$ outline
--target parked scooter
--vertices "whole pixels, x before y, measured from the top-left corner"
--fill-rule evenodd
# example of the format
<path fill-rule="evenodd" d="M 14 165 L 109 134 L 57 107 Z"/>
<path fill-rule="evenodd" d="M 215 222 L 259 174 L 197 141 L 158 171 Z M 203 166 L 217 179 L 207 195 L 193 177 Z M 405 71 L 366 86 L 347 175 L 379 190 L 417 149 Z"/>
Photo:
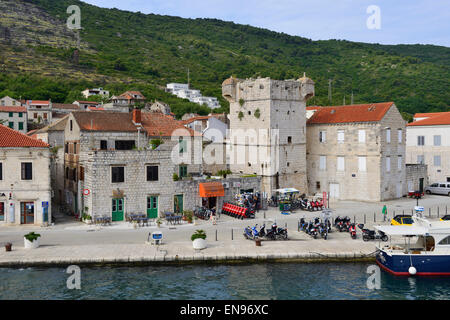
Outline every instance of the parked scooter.
<path fill-rule="evenodd" d="M 351 225 L 351 221 L 350 217 L 346 216 L 347 217 L 344 217 L 342 221 L 342 225 L 340 231 L 343 232 L 349 232 L 350 227 Z"/>
<path fill-rule="evenodd" d="M 324 240 L 327 240 L 328 234 L 328 228 L 326 224 L 324 223 L 320 223 L 318 226 L 318 231 L 321 236 Z"/>
<path fill-rule="evenodd" d="M 253 232 L 251 228 L 248 225 L 245 229 L 244 227 L 244 232 L 243 234 L 245 238 L 250 240 L 254 240 Z"/>
<path fill-rule="evenodd" d="M 358 226 L 361 230 L 363 234 L 363 241 L 376 240 L 381 240 L 385 242 L 388 241 L 388 237 L 384 232 L 380 231 L 376 232 L 375 230 L 364 229 L 364 224 L 358 224 Z"/>
<path fill-rule="evenodd" d="M 277 240 L 281 239 L 282 240 L 286 240 L 288 239 L 288 235 L 287 228 L 282 228 L 277 226 L 276 222 L 275 221 L 272 225 L 272 230 L 275 236 L 276 241 Z"/>
<path fill-rule="evenodd" d="M 353 223 L 351 224 L 350 224 L 349 228 L 349 232 L 352 239 L 356 239 L 357 237 L 355 224 Z"/>
<path fill-rule="evenodd" d="M 344 227 L 344 218 L 343 218 L 339 216 L 337 216 L 334 222 L 334 225 L 336 229 L 340 232 L 342 232 Z"/>

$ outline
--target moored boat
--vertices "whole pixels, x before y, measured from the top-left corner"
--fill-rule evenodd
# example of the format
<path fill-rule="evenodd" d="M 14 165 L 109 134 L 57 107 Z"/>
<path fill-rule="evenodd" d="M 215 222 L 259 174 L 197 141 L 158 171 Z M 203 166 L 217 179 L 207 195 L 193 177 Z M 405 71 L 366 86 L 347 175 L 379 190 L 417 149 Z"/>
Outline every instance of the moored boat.
<path fill-rule="evenodd" d="M 441 275 L 450 276 L 450 222 L 444 221 L 435 221 L 431 222 L 424 218 L 417 216 L 413 216 L 414 224 L 411 226 L 375 226 L 375 228 L 391 237 L 391 245 L 377 246 L 376 262 L 384 270 L 392 274 L 397 275 L 438 276 Z M 399 236 L 404 238 L 404 244 L 392 244 L 392 236 Z"/>

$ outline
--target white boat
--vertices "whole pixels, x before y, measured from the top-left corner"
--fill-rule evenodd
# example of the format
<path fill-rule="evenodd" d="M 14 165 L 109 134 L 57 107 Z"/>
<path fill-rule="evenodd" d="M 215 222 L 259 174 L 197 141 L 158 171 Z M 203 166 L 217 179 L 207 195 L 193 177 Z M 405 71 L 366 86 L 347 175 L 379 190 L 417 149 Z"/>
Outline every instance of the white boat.
<path fill-rule="evenodd" d="M 446 221 L 430 221 L 422 217 L 413 215 L 414 224 L 411 226 L 375 226 L 376 229 L 391 237 L 391 245 L 377 246 L 376 262 L 382 269 L 395 275 L 417 275 L 421 276 L 438 275 L 450 275 L 450 222 Z M 404 244 L 392 244 L 392 236 L 399 236 L 404 238 Z"/>

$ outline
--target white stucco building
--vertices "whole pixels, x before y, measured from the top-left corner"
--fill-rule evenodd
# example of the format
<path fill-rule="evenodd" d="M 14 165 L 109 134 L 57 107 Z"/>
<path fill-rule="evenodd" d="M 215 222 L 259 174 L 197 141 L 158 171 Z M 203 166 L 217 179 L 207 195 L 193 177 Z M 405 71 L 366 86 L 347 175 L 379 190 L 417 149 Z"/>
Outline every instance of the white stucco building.
<path fill-rule="evenodd" d="M 51 203 L 52 193 L 50 179 L 50 165 L 51 157 L 48 145 L 40 140 L 34 139 L 0 124 L 0 224 L 13 225 L 43 225 L 52 221 L 51 212 Z"/>
<path fill-rule="evenodd" d="M 414 115 L 414 121 L 407 125 L 407 138 L 406 157 L 407 163 L 418 164 L 420 163 L 428 165 L 428 173 L 429 183 L 442 182 L 450 182 L 450 112 L 443 112 L 441 113 L 422 113 Z"/>

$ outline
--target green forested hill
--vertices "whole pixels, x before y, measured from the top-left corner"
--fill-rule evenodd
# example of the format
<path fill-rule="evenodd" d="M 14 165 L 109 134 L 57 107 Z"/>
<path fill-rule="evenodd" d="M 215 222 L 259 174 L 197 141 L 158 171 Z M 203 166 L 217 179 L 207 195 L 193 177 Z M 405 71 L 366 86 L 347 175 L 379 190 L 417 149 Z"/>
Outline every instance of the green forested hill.
<path fill-rule="evenodd" d="M 0 81 L 0 94 L 39 99 L 51 97 L 53 101 L 71 102 L 78 97 L 80 89 L 90 86 L 102 86 L 118 93 L 126 89 L 139 89 L 150 99 L 160 99 L 170 104 L 174 112 L 179 116 L 188 111 L 196 111 L 204 115 L 208 110 L 166 94 L 162 89 L 167 82 L 186 82 L 189 67 L 192 87 L 202 90 L 203 95 L 212 95 L 220 98 L 225 110 L 229 107 L 221 97 L 221 82 L 231 75 L 242 78 L 259 76 L 286 79 L 300 77 L 304 72 L 316 82 L 316 96 L 308 103 L 316 105 L 341 105 L 344 99 L 348 104 L 353 91 L 355 103 L 389 101 L 395 101 L 401 111 L 408 113 L 449 110 L 450 48 L 427 45 L 400 45 L 392 46 L 335 40 L 316 41 L 244 25 L 210 19 L 189 19 L 100 8 L 73 0 L 23 0 L 19 1 L 1 0 L 5 7 L 0 12 L 0 24 L 6 32 L 0 33 L 0 65 L 4 65 Z M 73 32 L 60 32 L 68 16 L 65 9 L 72 4 L 79 5 L 82 13 L 81 47 L 78 64 L 74 58 L 75 38 Z M 23 11 L 20 17 L 23 25 L 11 24 L 13 10 Z M 328 80 L 332 78 L 332 102 L 328 101 Z M 14 34 L 26 34 L 27 41 L 21 44 Z M 28 17 L 30 11 L 34 12 L 32 17 Z"/>

